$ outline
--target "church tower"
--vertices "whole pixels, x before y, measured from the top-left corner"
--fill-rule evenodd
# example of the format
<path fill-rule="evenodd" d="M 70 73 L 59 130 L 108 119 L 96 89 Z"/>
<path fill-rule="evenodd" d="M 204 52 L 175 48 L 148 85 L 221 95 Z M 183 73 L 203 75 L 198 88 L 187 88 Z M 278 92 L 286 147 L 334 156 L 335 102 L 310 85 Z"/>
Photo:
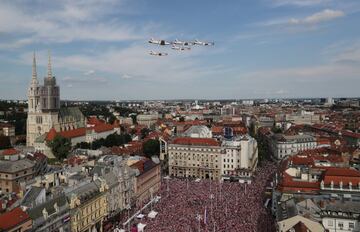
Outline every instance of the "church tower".
<path fill-rule="evenodd" d="M 50 53 L 49 52 L 48 64 L 48 68 L 47 75 L 44 79 L 44 85 L 39 85 L 37 77 L 36 59 L 35 52 L 33 56 L 32 75 L 32 79 L 28 91 L 28 106 L 27 129 L 27 146 L 34 146 L 35 139 L 47 132 L 53 127 L 59 131 L 59 124 L 58 113 L 60 109 L 60 91 L 59 86 L 56 85 L 56 78 L 52 74 Z"/>

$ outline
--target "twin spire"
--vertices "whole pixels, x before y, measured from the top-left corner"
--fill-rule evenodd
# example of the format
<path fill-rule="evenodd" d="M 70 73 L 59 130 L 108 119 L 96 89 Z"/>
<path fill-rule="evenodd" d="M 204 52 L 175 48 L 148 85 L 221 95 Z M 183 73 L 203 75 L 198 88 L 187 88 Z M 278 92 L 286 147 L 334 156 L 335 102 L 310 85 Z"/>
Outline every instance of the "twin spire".
<path fill-rule="evenodd" d="M 37 78 L 36 60 L 35 52 L 33 54 L 32 74 L 32 83 L 38 83 Z M 48 63 L 47 78 L 49 78 L 49 79 L 53 77 L 52 75 L 51 58 L 50 49 L 48 52 Z"/>

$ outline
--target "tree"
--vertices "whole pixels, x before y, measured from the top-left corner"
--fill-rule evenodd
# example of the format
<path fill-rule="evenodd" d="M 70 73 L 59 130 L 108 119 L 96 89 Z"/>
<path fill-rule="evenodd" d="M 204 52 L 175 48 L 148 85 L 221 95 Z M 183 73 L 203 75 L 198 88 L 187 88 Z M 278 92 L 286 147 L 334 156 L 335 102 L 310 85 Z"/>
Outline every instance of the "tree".
<path fill-rule="evenodd" d="M 108 118 L 108 123 L 113 124 L 115 122 L 116 118 L 114 115 L 110 115 Z"/>
<path fill-rule="evenodd" d="M 71 143 L 70 139 L 64 137 L 60 135 L 56 135 L 56 136 L 51 142 L 50 140 L 47 144 L 49 148 L 50 147 L 52 152 L 57 159 L 60 160 L 66 159 L 68 155 L 71 148 Z"/>
<path fill-rule="evenodd" d="M 146 141 L 143 145 L 143 150 L 144 154 L 148 157 L 150 157 L 154 155 L 159 156 L 160 152 L 160 145 L 159 140 L 149 139 L 151 140 Z"/>
<path fill-rule="evenodd" d="M 89 143 L 85 142 L 79 142 L 81 143 L 77 143 L 75 147 L 77 148 L 84 149 L 90 149 L 91 147 L 91 145 Z"/>
<path fill-rule="evenodd" d="M 10 138 L 7 136 L 0 135 L 0 150 L 2 149 L 6 149 L 11 147 L 11 145 Z"/>

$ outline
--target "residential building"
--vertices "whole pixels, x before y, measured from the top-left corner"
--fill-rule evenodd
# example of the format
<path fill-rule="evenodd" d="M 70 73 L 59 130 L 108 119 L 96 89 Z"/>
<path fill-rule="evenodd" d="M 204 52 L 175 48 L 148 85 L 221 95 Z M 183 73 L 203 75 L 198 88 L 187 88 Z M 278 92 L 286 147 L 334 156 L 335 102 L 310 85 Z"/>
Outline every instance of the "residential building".
<path fill-rule="evenodd" d="M 134 185 L 134 193 L 136 201 L 136 205 L 138 206 L 146 202 L 154 197 L 156 193 L 160 190 L 161 181 L 160 168 L 160 163 L 156 163 L 150 159 L 142 157 L 138 159 L 128 159 L 128 165 L 136 171 L 136 175 Z"/>
<path fill-rule="evenodd" d="M 127 160 L 124 160 L 121 156 L 107 155 L 99 159 L 91 172 L 93 173 L 95 180 L 99 177 L 105 180 L 108 187 L 109 188 L 106 193 L 107 203 L 107 207 L 108 217 L 115 216 L 122 211 L 132 204 L 131 201 L 134 194 L 134 190 L 135 178 L 136 172 L 131 168 L 127 164 Z"/>
<path fill-rule="evenodd" d="M 326 230 L 326 231 L 333 232 L 360 231 L 360 202 L 351 202 L 349 201 L 345 202 L 337 200 L 325 205 L 321 213 L 322 223 Z"/>
<path fill-rule="evenodd" d="M 106 217 L 107 213 L 107 208 L 106 191 L 108 188 L 104 180 L 99 179 L 89 183 L 84 184 L 70 192 L 67 196 L 69 204 L 70 212 L 70 224 L 71 232 L 96 231 L 102 232 L 104 218 Z"/>
<path fill-rule="evenodd" d="M 4 160 L 0 160 L 0 190 L 6 193 L 17 192 L 19 192 L 20 188 L 20 182 L 32 179 L 34 175 L 34 171 L 35 163 L 30 160 L 25 158 L 26 159 L 22 159 L 13 161 Z"/>
<path fill-rule="evenodd" d="M 51 232 L 55 231 L 62 232 L 70 232 L 70 218 L 69 207 L 65 194 L 60 196 L 52 199 L 48 199 L 46 202 L 28 210 L 27 212 L 32 220 L 32 231 L 41 232 Z"/>

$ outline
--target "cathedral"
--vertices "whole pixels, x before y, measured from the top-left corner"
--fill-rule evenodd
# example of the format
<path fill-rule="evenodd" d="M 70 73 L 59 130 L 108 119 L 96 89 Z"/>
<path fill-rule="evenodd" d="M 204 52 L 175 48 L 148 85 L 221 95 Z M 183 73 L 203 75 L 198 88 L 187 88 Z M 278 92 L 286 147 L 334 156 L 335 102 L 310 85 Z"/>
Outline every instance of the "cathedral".
<path fill-rule="evenodd" d="M 53 139 L 58 134 L 71 140 L 72 145 L 75 145 L 80 142 L 91 142 L 97 139 L 104 138 L 112 133 L 119 133 L 119 125 L 116 126 L 108 124 L 95 118 L 90 118 L 87 120 L 78 107 L 60 107 L 60 87 L 57 85 L 55 76 L 52 73 L 51 58 L 49 53 L 47 72 L 43 85 L 39 83 L 37 75 L 36 58 L 34 52 L 32 68 L 32 77 L 28 92 L 28 106 L 27 129 L 27 146 L 36 148 L 35 150 L 42 152 L 50 158 L 54 158 L 49 147 L 48 148 L 46 142 Z"/>

